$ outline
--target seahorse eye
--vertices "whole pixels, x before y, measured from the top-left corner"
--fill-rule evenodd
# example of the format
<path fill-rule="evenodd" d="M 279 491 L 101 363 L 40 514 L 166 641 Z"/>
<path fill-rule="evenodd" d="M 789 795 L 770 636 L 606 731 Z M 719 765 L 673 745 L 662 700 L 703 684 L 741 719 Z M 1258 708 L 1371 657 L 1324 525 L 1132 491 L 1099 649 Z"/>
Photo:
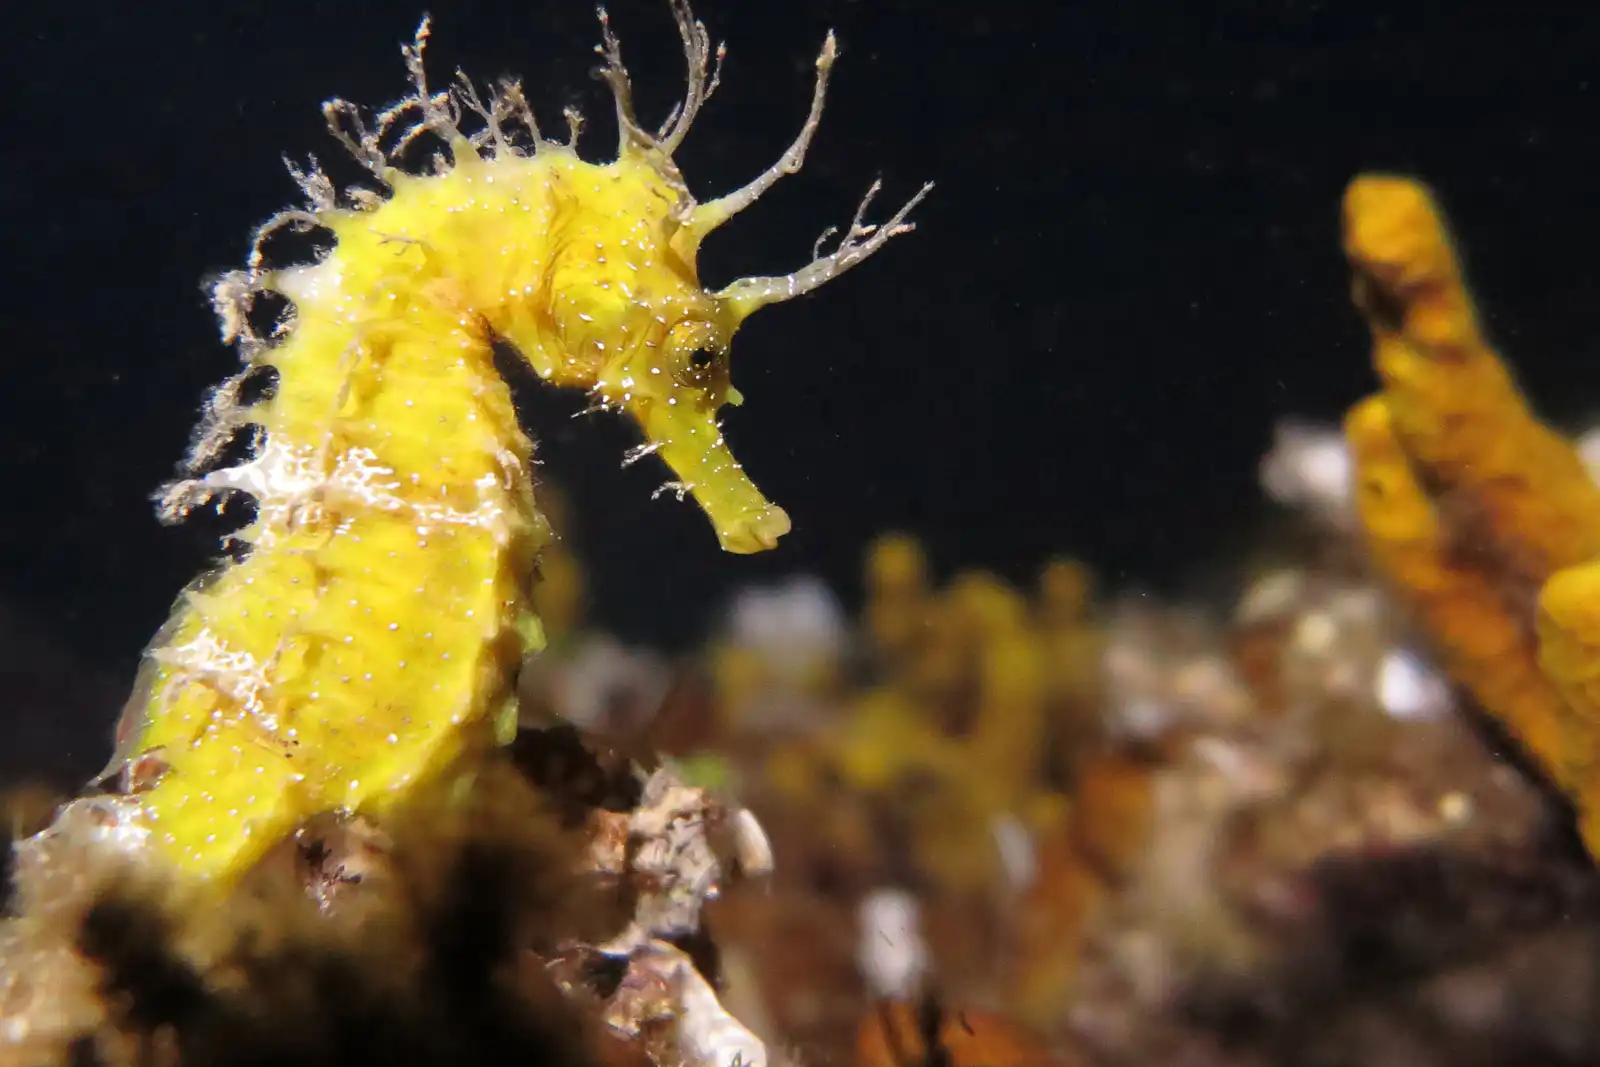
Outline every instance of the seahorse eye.
<path fill-rule="evenodd" d="M 687 352 L 684 358 L 681 379 L 685 384 L 708 390 L 713 385 L 718 364 L 726 350 L 711 344 L 700 344 Z"/>
<path fill-rule="evenodd" d="M 703 320 L 689 319 L 676 324 L 669 335 L 668 346 L 674 376 L 682 385 L 703 389 L 711 388 L 727 350 L 727 336 L 712 324 Z"/>

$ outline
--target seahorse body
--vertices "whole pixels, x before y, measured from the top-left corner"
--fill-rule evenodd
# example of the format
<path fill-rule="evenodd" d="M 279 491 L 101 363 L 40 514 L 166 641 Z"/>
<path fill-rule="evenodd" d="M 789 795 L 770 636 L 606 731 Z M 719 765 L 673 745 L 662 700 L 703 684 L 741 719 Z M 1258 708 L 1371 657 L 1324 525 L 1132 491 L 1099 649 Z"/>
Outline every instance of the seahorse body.
<path fill-rule="evenodd" d="M 109 770 L 122 772 L 152 846 L 201 879 L 226 882 L 316 811 L 359 810 L 380 816 L 469 751 L 503 740 L 515 726 L 514 675 L 523 652 L 541 641 L 528 590 L 544 527 L 530 487 L 531 450 L 494 363 L 494 342 L 509 342 L 545 381 L 590 389 L 598 405 L 628 410 L 648 440 L 631 458 L 657 450 L 712 520 L 724 548 L 741 553 L 771 548 L 790 523 L 746 478 L 718 431 L 716 409 L 738 399 L 727 378 L 728 343 L 743 318 L 758 307 L 816 288 L 903 231 L 913 200 L 881 228 L 855 221 L 836 251 L 789 277 L 744 279 L 716 293 L 701 287 L 694 259 L 701 239 L 799 164 L 815 127 L 834 50 L 831 35 L 820 59 L 812 114 L 786 156 L 743 191 L 696 205 L 670 156 L 716 82 L 705 32 L 679 0 L 673 5 L 690 63 L 688 95 L 667 126 L 653 135 L 638 127 L 618 46 L 603 16 L 605 75 L 615 93 L 622 139 L 616 160 L 596 165 L 542 136 L 514 83 L 483 104 L 469 82 L 445 95 L 429 91 L 422 64 L 427 22 L 405 53 L 416 90 L 368 129 L 354 108 L 336 100 L 325 106 L 332 129 L 391 194 L 355 193 L 343 204 L 320 169 L 296 174 L 311 203 L 264 226 L 248 270 L 225 277 L 214 290 L 226 337 L 242 336 L 247 371 L 275 367 L 278 385 L 268 400 L 240 403 L 241 374 L 216 393 L 195 445 L 191 474 L 166 494 L 174 515 L 217 493 L 245 492 L 256 500 L 256 521 L 238 536 L 250 551 L 186 591 L 148 652 Z M 336 243 L 317 264 L 274 271 L 261 267 L 261 239 L 280 225 L 326 228 Z M 403 115 L 416 121 L 399 142 L 431 134 L 449 151 L 430 175 L 401 171 L 383 145 Z M 267 290 L 293 302 L 275 345 L 253 336 L 247 323 L 251 297 Z M 245 463 L 203 472 L 222 437 L 248 424 L 258 428 L 255 454 Z M 485 128 L 473 138 L 461 133 L 458 116 L 476 112 Z"/>

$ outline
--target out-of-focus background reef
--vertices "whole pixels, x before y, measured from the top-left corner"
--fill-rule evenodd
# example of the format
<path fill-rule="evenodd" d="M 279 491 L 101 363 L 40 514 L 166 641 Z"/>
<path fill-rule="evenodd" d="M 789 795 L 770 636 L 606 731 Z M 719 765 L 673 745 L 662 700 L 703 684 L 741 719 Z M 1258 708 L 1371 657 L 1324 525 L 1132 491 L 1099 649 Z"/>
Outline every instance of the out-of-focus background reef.
<path fill-rule="evenodd" d="M 158 885 L 85 886 L 39 839 L 15 852 L 19 911 L 74 902 L 0 945 L 35 962 L 30 993 L 0 966 L 0 1036 L 13 1024 L 17 1063 L 550 1062 L 752 1067 L 752 1035 L 771 1062 L 864 1067 L 1600 1064 L 1600 570 L 1599 301 L 1600 17 L 1578 5 L 1423 7 L 1302 2 L 976 5 L 913 0 L 702 1 L 697 13 L 730 48 L 726 84 L 678 156 L 696 191 L 732 188 L 778 156 L 806 108 L 817 41 L 835 27 L 843 56 L 804 180 L 782 184 L 700 260 L 712 283 L 794 262 L 880 172 L 891 190 L 937 180 L 911 235 L 827 295 L 766 313 L 739 334 L 733 366 L 748 405 L 725 423 L 744 466 L 791 515 L 795 531 L 760 557 L 725 555 L 693 507 L 651 497 L 661 472 L 618 464 L 634 430 L 534 388 L 515 398 L 538 448 L 538 500 L 555 530 L 533 596 L 550 644 L 519 675 L 521 735 L 484 773 L 475 801 L 378 829 L 357 818 L 310 828 L 199 928 L 179 927 Z M 198 280 L 241 259 L 244 233 L 291 195 L 279 154 L 325 149 L 318 102 L 397 96 L 396 50 L 421 12 L 390 0 L 134 6 L 92 2 L 8 11 L 1 66 L 14 104 L 0 185 L 6 227 L 8 387 L 0 391 L 0 828 L 23 843 L 105 763 L 141 648 L 215 549 L 216 523 L 158 528 L 148 498 L 182 452 L 202 390 L 229 364 Z M 535 103 L 607 115 L 590 5 L 576 1 L 438 7 L 431 61 L 442 71 L 520 72 Z M 683 75 L 665 2 L 614 3 L 642 99 L 673 100 Z M 597 947 L 683 893 L 692 921 L 626 968 Z M 640 859 L 687 821 L 706 826 L 690 872 Z M 111 833 L 115 801 L 73 816 Z"/>

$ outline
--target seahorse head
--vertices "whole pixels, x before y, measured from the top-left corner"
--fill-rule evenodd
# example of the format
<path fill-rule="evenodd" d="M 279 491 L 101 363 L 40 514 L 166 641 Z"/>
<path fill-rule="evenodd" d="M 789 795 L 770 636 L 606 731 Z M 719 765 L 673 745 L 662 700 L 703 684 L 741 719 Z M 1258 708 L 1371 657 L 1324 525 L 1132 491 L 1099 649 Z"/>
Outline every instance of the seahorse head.
<path fill-rule="evenodd" d="M 742 400 L 729 377 L 732 339 L 748 310 L 736 301 L 705 289 L 700 282 L 681 192 L 663 178 L 663 160 L 648 148 L 628 146 L 615 162 L 602 166 L 578 164 L 568 171 L 549 273 L 542 290 L 546 358 L 553 364 L 540 372 L 556 383 L 587 388 L 594 408 L 627 412 L 641 429 L 646 442 L 629 453 L 628 462 L 657 453 L 676 475 L 667 488 L 694 497 L 709 517 L 725 550 L 746 553 L 772 548 L 791 525 L 785 512 L 764 498 L 735 459 L 719 427 L 718 410 Z"/>
<path fill-rule="evenodd" d="M 712 48 L 703 25 L 694 20 L 684 0 L 672 3 L 688 61 L 688 88 L 684 99 L 659 131 L 646 131 L 635 116 L 630 81 L 604 11 L 601 75 L 613 89 L 620 135 L 617 157 L 605 166 L 568 165 L 556 247 L 546 288 L 548 306 L 544 320 L 558 340 L 558 366 L 541 372 L 560 383 L 587 386 L 598 407 L 627 411 L 647 440 L 628 457 L 630 461 L 655 452 L 677 476 L 666 488 L 694 498 L 710 518 L 723 548 L 742 554 L 770 549 L 791 528 L 787 513 L 764 498 L 731 453 L 717 418 L 720 407 L 743 400 L 729 378 L 732 340 L 743 320 L 758 308 L 805 294 L 868 257 L 893 236 L 911 228 L 906 218 L 928 186 L 882 226 L 863 222 L 875 183 L 834 251 L 790 275 L 744 278 L 713 292 L 700 282 L 696 255 L 706 236 L 756 200 L 782 176 L 798 171 L 821 116 L 827 80 L 838 50 L 830 33 L 818 58 L 812 108 L 799 134 L 779 161 L 739 191 L 702 203 L 693 197 L 672 156 L 717 84 L 722 50 Z"/>
<path fill-rule="evenodd" d="M 743 320 L 760 307 L 804 295 L 869 257 L 891 237 L 912 228 L 906 217 L 932 186 L 924 188 L 882 225 L 863 221 L 875 183 L 833 251 L 788 275 L 743 278 L 714 291 L 702 285 L 696 260 L 702 241 L 786 175 L 798 171 L 821 116 L 828 76 L 838 51 L 830 33 L 817 60 L 812 107 L 798 135 L 777 162 L 738 191 L 702 203 L 693 196 L 673 157 L 697 115 L 717 86 L 723 49 L 715 48 L 684 0 L 670 0 L 688 63 L 687 93 L 660 129 L 648 132 L 635 116 L 630 80 L 604 10 L 601 76 L 612 89 L 620 134 L 617 154 L 608 163 L 587 163 L 574 151 L 581 119 L 569 110 L 570 137 L 564 144 L 545 138 L 517 83 L 506 83 L 484 100 L 465 77 L 439 94 L 428 87 L 422 55 L 430 28 L 426 20 L 405 52 L 414 93 L 381 114 L 376 131 L 361 125 L 353 108 L 339 100 L 325 106 L 332 129 L 363 164 L 398 191 L 382 208 L 385 240 L 427 262 L 449 251 L 404 238 L 430 228 L 405 212 L 450 213 L 449 233 L 458 245 L 489 250 L 453 286 L 435 286 L 437 300 L 471 313 L 519 350 L 538 374 L 554 385 L 587 389 L 596 408 L 628 412 L 646 438 L 628 460 L 657 453 L 676 476 L 665 488 L 695 498 L 712 522 L 722 547 L 742 554 L 770 549 L 791 526 L 787 514 L 763 496 L 735 460 L 719 427 L 718 410 L 741 400 L 728 371 L 733 338 Z M 430 178 L 400 173 L 383 147 L 406 115 L 420 116 L 399 143 L 429 133 L 445 143 L 454 162 Z M 297 174 L 314 204 L 332 205 L 332 183 L 316 170 Z M 469 137 L 458 122 L 471 113 L 484 127 Z M 515 126 L 533 140 L 532 151 L 511 137 Z M 376 232 L 372 218 L 346 228 Z"/>

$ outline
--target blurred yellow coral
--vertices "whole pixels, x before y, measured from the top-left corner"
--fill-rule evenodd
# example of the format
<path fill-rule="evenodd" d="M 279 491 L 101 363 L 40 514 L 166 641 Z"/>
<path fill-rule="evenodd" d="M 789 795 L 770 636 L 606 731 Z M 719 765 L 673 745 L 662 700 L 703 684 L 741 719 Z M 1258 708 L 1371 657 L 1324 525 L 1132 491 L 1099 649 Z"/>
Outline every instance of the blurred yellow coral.
<path fill-rule="evenodd" d="M 1094 582 L 1092 571 L 1082 561 L 1063 557 L 1051 560 L 1043 569 L 1039 578 L 1038 597 L 1038 614 L 1041 625 L 1052 629 L 1076 626 L 1085 621 L 1092 605 Z"/>
<path fill-rule="evenodd" d="M 1344 246 L 1354 273 L 1354 297 L 1374 337 L 1374 360 L 1398 436 L 1439 505 L 1448 508 L 1461 536 L 1475 536 L 1506 580 L 1521 579 L 1540 586 L 1555 570 L 1600 557 L 1600 494 L 1571 442 L 1539 421 L 1514 384 L 1507 368 L 1482 334 L 1446 230 L 1430 195 L 1419 184 L 1405 179 L 1371 176 L 1356 179 L 1346 195 Z"/>
<path fill-rule="evenodd" d="M 865 683 L 853 696 L 831 694 L 844 711 L 832 728 L 785 739 L 767 753 L 765 784 L 788 803 L 842 789 L 867 800 L 892 825 L 904 828 L 904 841 L 917 874 L 948 891 L 979 891 L 1005 885 L 1008 877 L 996 838 L 997 823 L 1014 819 L 1028 834 L 1065 833 L 1072 766 L 1085 761 L 1103 740 L 1098 717 L 1101 628 L 1093 610 L 1093 578 L 1083 563 L 1059 558 L 1046 566 L 1031 594 L 984 570 L 964 570 L 944 585 L 934 585 L 923 546 L 906 533 L 890 533 L 873 542 L 863 560 L 865 600 L 859 625 L 871 658 Z M 714 651 L 720 704 L 739 704 L 759 687 L 761 669 L 732 648 Z"/>
<path fill-rule="evenodd" d="M 1565 746 L 1561 724 L 1565 709 L 1553 684 L 1541 673 L 1526 619 L 1518 617 L 1489 573 L 1457 543 L 1423 488 L 1396 431 L 1385 396 L 1372 396 L 1353 407 L 1346 420 L 1346 431 L 1358 474 L 1357 506 L 1375 564 L 1392 583 L 1429 636 L 1444 667 L 1456 681 L 1464 686 L 1564 783 Z"/>
<path fill-rule="evenodd" d="M 1572 442 L 1538 420 L 1481 330 L 1445 226 L 1429 192 L 1416 181 L 1370 174 L 1353 181 L 1344 199 L 1344 247 L 1354 275 L 1353 296 L 1370 329 L 1382 392 L 1354 406 L 1345 423 L 1355 467 L 1357 505 L 1374 563 L 1417 616 L 1451 675 L 1508 728 L 1579 807 L 1583 836 L 1592 854 L 1600 854 L 1600 830 L 1593 813 L 1600 782 L 1591 769 L 1600 722 L 1600 615 L 1593 592 L 1600 591 L 1600 495 Z"/>
<path fill-rule="evenodd" d="M 929 595 L 926 554 L 915 538 L 903 533 L 890 533 L 877 538 L 868 549 L 865 566 L 867 595 L 865 614 L 866 639 L 873 653 L 886 665 L 901 665 L 919 639 L 925 621 Z"/>

